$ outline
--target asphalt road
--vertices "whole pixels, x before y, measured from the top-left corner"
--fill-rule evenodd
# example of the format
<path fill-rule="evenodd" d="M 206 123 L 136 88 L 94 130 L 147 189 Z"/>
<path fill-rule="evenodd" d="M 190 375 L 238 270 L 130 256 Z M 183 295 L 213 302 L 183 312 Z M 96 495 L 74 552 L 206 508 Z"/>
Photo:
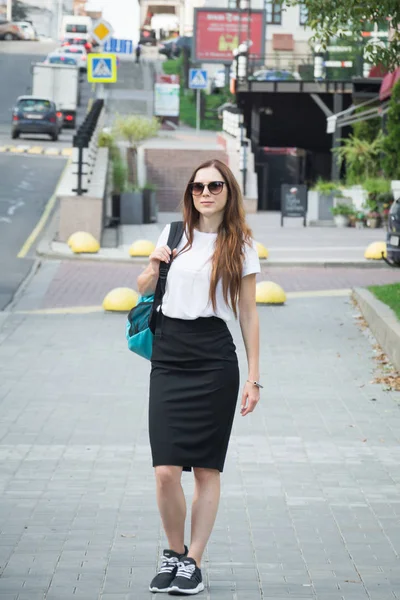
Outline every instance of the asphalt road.
<path fill-rule="evenodd" d="M 3 310 L 12 299 L 18 288 L 28 274 L 33 264 L 34 257 L 16 258 L 19 251 L 39 220 L 46 204 L 53 192 L 65 164 L 65 160 L 36 157 L 25 157 L 0 155 L 0 171 L 1 175 L 0 198 L 0 310 Z"/>
<path fill-rule="evenodd" d="M 35 245 L 27 258 L 16 258 L 19 251 L 39 220 L 47 201 L 52 195 L 65 164 L 65 159 L 43 156 L 39 157 L 5 153 L 0 155 L 0 311 L 8 304 L 32 267 Z M 0 104 L 0 143 L 11 142 L 10 131 L 11 110 L 17 96 L 28 92 L 32 82 L 31 63 L 41 61 L 54 48 L 48 44 L 11 42 L 0 44 L 0 79 L 1 83 Z M 71 146 L 74 130 L 63 130 L 59 142 L 55 143 L 48 138 L 36 139 L 32 136 L 22 137 L 17 143 L 55 147 Z M 90 86 L 84 81 L 81 86 L 82 101 L 78 114 L 78 124 L 83 120 L 90 93 Z"/>

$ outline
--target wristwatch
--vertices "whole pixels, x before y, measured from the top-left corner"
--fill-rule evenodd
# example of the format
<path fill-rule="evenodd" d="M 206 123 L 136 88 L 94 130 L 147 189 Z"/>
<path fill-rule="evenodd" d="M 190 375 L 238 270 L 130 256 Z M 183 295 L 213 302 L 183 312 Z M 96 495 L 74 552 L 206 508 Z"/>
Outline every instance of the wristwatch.
<path fill-rule="evenodd" d="M 263 388 L 263 387 L 259 382 L 250 380 L 246 380 L 251 383 L 257 387 L 259 388 Z"/>

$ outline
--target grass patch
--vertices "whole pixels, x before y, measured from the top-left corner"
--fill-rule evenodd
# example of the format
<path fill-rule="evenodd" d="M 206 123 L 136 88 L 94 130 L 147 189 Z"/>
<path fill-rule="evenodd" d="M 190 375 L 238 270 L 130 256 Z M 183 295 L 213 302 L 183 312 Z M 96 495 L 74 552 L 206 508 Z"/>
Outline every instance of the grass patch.
<path fill-rule="evenodd" d="M 394 311 L 400 321 L 400 283 L 395 283 L 397 284 L 393 284 L 378 286 L 369 286 L 368 288 L 378 299 L 386 304 Z"/>

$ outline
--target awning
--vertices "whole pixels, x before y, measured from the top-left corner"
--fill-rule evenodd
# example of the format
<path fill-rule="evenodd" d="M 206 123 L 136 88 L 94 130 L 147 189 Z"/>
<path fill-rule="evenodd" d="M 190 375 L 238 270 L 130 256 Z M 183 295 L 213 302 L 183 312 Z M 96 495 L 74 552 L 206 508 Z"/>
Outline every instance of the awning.
<path fill-rule="evenodd" d="M 384 76 L 380 89 L 379 96 L 380 102 L 390 97 L 394 86 L 400 79 L 400 66 L 394 71 Z"/>

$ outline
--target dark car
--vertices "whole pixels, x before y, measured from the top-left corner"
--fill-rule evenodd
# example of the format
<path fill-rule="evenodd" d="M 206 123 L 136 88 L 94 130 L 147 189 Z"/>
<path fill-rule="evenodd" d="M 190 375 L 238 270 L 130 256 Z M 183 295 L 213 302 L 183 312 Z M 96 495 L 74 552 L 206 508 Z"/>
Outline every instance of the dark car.
<path fill-rule="evenodd" d="M 188 48 L 188 54 L 190 57 L 192 50 L 192 40 L 193 40 L 192 36 L 181 36 L 177 38 L 176 38 L 173 43 L 172 52 L 174 57 L 179 57 L 181 54 L 184 48 Z"/>
<path fill-rule="evenodd" d="M 166 40 L 159 45 L 158 50 L 159 54 L 161 54 L 165 55 L 168 59 L 172 58 L 173 54 L 173 45 L 176 39 L 176 38 L 172 39 Z"/>
<path fill-rule="evenodd" d="M 387 253 L 388 259 L 392 261 L 400 267 L 400 199 L 398 199 L 393 202 L 389 212 L 388 221 L 387 244 Z"/>
<path fill-rule="evenodd" d="M 11 137 L 14 139 L 18 138 L 21 134 L 45 134 L 49 135 L 53 141 L 57 141 L 60 132 L 62 127 L 62 113 L 57 110 L 55 103 L 48 99 L 32 96 L 20 96 L 17 100 L 13 109 Z"/>

